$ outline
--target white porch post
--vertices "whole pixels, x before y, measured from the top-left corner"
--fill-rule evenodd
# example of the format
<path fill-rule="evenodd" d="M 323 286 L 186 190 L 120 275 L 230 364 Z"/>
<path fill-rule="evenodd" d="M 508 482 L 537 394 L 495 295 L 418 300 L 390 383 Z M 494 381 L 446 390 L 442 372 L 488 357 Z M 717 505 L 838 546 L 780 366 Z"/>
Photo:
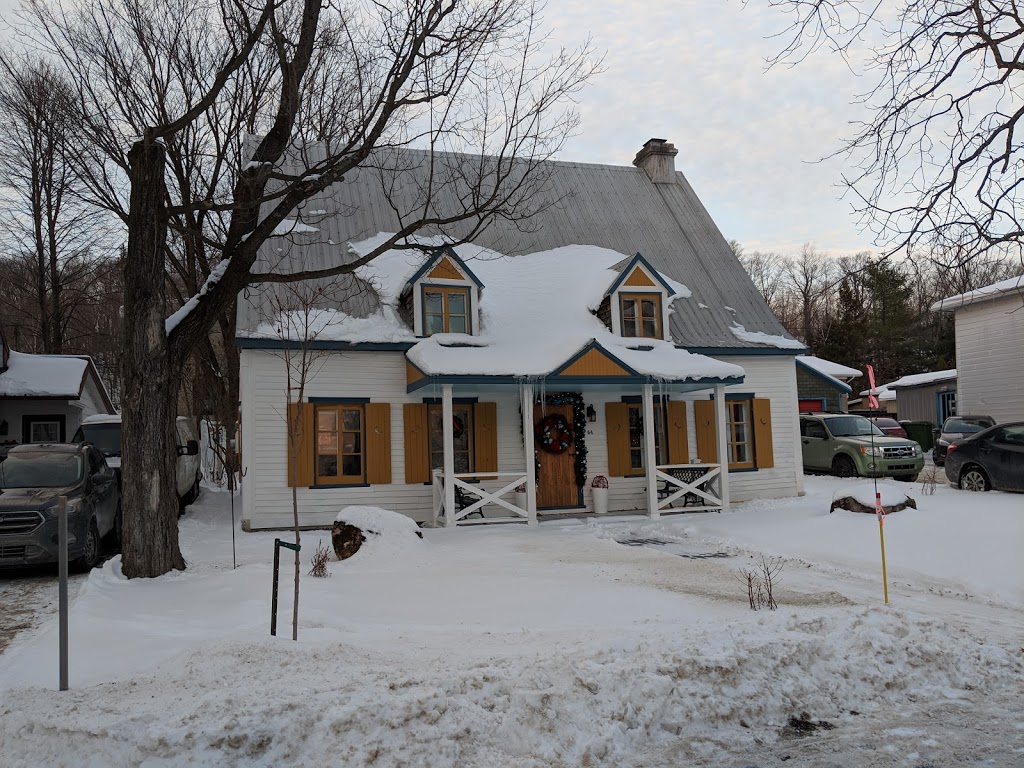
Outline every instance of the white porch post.
<path fill-rule="evenodd" d="M 442 384 L 442 405 L 444 468 L 445 520 L 446 527 L 456 526 L 456 521 L 454 473 L 454 449 L 453 384 Z"/>
<path fill-rule="evenodd" d="M 656 426 L 653 399 L 653 384 L 647 382 L 643 387 L 643 393 L 642 397 L 647 483 L 647 493 L 649 516 L 655 519 L 659 518 L 656 471 L 657 457 L 655 437 L 656 433 Z"/>
<path fill-rule="evenodd" d="M 720 465 L 720 481 L 721 499 L 723 510 L 728 510 L 730 502 L 729 493 L 729 481 L 728 466 L 729 462 L 728 439 L 728 422 L 726 412 L 727 405 L 724 385 L 717 385 L 714 387 L 716 432 L 718 461 Z"/>
<path fill-rule="evenodd" d="M 536 482 L 536 468 L 535 445 L 533 425 L 534 388 L 532 384 L 523 384 L 521 391 L 523 430 L 523 438 L 526 467 L 526 474 L 528 525 L 537 525 Z"/>

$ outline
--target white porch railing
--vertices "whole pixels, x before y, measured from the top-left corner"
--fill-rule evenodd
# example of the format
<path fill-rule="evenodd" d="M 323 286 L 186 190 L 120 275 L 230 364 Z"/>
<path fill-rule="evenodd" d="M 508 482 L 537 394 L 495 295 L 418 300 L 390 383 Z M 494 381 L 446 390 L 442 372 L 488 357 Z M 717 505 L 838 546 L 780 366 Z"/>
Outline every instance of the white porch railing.
<path fill-rule="evenodd" d="M 460 473 L 453 476 L 453 485 L 464 499 L 467 494 L 478 500 L 465 504 L 462 509 L 446 510 L 445 505 L 444 474 L 442 470 L 436 468 L 432 473 L 433 505 L 433 523 L 436 527 L 439 518 L 443 513 L 446 527 L 462 524 L 517 522 L 529 522 L 529 510 L 506 500 L 501 497 L 521 485 L 526 485 L 528 477 L 526 472 L 486 472 Z M 478 520 L 467 520 L 467 516 L 479 511 L 483 515 L 483 508 L 489 504 L 493 504 L 511 512 L 512 516 L 483 517 Z M 465 482 L 472 478 L 508 481 L 499 490 L 489 491 L 480 484 Z"/>
<path fill-rule="evenodd" d="M 700 463 L 698 464 L 658 465 L 654 474 L 659 487 L 657 507 L 658 511 L 669 509 L 674 502 L 683 497 L 685 506 L 674 508 L 689 511 L 699 511 L 722 510 L 724 506 L 721 496 L 721 464 Z M 702 503 L 688 504 L 695 499 Z"/>

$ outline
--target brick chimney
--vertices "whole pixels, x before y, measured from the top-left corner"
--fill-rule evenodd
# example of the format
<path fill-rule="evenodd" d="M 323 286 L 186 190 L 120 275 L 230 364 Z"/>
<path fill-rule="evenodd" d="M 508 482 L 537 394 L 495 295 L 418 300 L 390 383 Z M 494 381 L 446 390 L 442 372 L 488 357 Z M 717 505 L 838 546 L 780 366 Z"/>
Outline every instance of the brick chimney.
<path fill-rule="evenodd" d="M 633 161 L 634 165 L 644 170 L 652 182 L 658 184 L 676 183 L 674 158 L 678 153 L 677 149 L 665 139 L 651 138 L 646 142 Z"/>

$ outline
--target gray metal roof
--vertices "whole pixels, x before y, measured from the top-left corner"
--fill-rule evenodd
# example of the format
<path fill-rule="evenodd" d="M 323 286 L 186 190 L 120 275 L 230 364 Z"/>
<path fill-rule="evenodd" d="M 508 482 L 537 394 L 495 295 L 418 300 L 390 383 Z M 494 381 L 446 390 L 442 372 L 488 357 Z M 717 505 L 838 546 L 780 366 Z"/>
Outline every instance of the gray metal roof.
<path fill-rule="evenodd" d="M 657 270 L 689 287 L 692 298 L 676 300 L 669 327 L 676 343 L 688 347 L 745 349 L 766 347 L 739 339 L 728 329 L 736 321 L 749 331 L 788 336 L 755 287 L 682 172 L 675 173 L 675 183 L 653 184 L 642 168 L 552 161 L 543 164 L 538 183 L 523 202 L 533 213 L 524 221 L 496 220 L 472 242 L 512 256 L 576 244 L 595 245 L 619 251 L 628 257 L 639 251 Z M 411 210 L 420 201 L 426 178 L 426 153 L 402 149 L 400 163 L 377 161 L 372 169 L 355 172 L 306 204 L 297 218 L 319 231 L 272 238 L 260 253 L 261 267 L 273 263 L 276 269 L 291 264 L 307 269 L 334 265 L 353 257 L 345 253 L 345 244 L 399 229 L 400 222 L 391 204 L 398 200 L 400 209 Z M 254 327 L 267 313 L 260 301 L 239 301 L 238 331 Z M 357 316 L 371 312 L 376 302 L 359 289 L 354 296 L 338 303 Z M 454 186 L 448 185 L 433 201 L 433 208 L 442 212 L 460 205 Z M 396 182 L 379 169 L 393 165 L 402 165 Z M 468 156 L 446 155 L 453 168 L 469 160 Z M 486 290 L 502 290 L 497 284 Z"/>

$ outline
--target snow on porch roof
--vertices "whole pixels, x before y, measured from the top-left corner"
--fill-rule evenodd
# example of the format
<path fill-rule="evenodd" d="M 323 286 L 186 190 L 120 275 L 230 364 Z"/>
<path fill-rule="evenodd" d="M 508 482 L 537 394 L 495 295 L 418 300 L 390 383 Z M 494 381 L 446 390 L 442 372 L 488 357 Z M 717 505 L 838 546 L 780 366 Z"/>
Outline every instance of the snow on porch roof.
<path fill-rule="evenodd" d="M 57 398 L 78 399 L 81 395 L 85 375 L 90 363 L 89 358 L 69 355 L 50 355 L 22 353 L 11 350 L 7 370 L 0 374 L 0 398 Z"/>

